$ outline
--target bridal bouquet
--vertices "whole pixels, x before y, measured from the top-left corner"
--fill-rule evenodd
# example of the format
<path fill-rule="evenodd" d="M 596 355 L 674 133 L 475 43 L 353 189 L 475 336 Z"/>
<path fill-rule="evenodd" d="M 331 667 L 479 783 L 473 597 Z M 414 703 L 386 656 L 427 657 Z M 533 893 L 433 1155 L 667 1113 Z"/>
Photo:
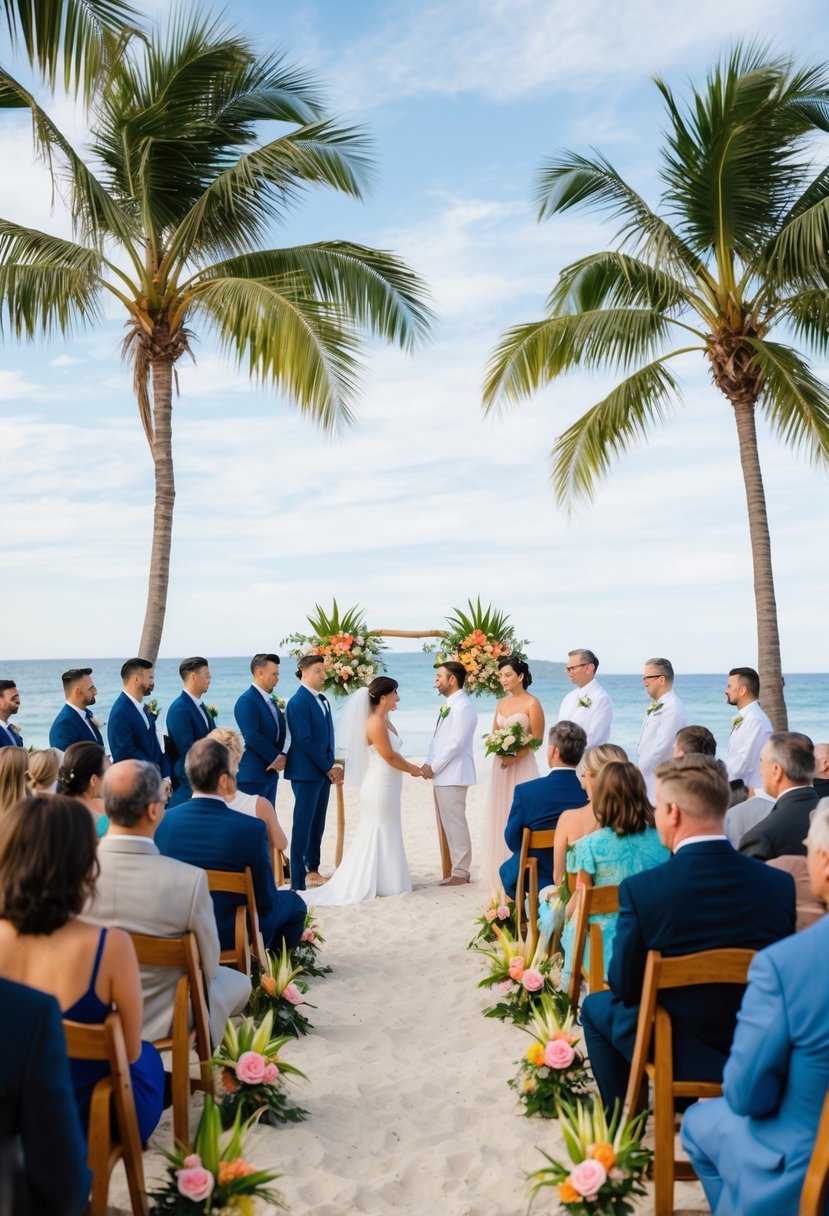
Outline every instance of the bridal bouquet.
<path fill-rule="evenodd" d="M 200 1122 L 191 1148 L 183 1147 L 172 1153 L 161 1150 L 168 1159 L 167 1178 L 161 1189 L 149 1193 L 154 1202 L 154 1212 L 166 1216 L 193 1216 L 204 1213 L 252 1213 L 255 1200 L 260 1199 L 275 1207 L 284 1207 L 279 1193 L 267 1185 L 279 1176 L 272 1170 L 258 1169 L 243 1157 L 244 1137 L 253 1119 L 243 1123 L 238 1111 L 229 1131 L 223 1133 L 219 1111 L 209 1094 L 205 1099 Z"/>
<path fill-rule="evenodd" d="M 447 619 L 448 630 L 436 656 L 437 664 L 451 660 L 461 663 L 467 672 L 465 690 L 477 696 L 485 693 L 504 694 L 498 675 L 498 659 L 518 652 L 527 642 L 516 638 L 514 628 L 507 624 L 509 617 L 497 611 L 490 605 L 484 610 L 479 597 L 477 602 L 468 601 L 468 614 L 456 608 Z"/>
<path fill-rule="evenodd" d="M 541 1007 L 545 995 L 563 1018 L 569 1009 L 569 999 L 561 987 L 561 955 L 549 959 L 540 943 L 532 956 L 529 941 L 516 940 L 508 933 L 493 925 L 498 945 L 498 950 L 486 950 L 481 947 L 475 947 L 490 962 L 490 973 L 479 982 L 478 987 L 494 989 L 498 996 L 496 1003 L 484 1011 L 485 1016 L 513 1022 L 519 1025 L 526 1025 L 535 1011 Z"/>
<path fill-rule="evenodd" d="M 291 952 L 291 961 L 294 967 L 298 968 L 305 974 L 312 976 L 323 976 L 331 973 L 332 969 L 331 965 L 322 965 L 318 960 L 321 946 L 325 941 L 314 918 L 314 908 L 309 908 L 306 914 L 305 925 L 300 941 Z"/>
<path fill-rule="evenodd" d="M 537 1008 L 531 1013 L 528 1023 L 521 1028 L 531 1035 L 533 1041 L 520 1063 L 518 1074 L 507 1083 L 516 1090 L 528 1116 L 537 1114 L 547 1118 L 556 1117 L 562 1101 L 574 1102 L 584 1095 L 588 1084 L 588 1073 L 583 1055 L 575 1049 L 581 1035 L 574 1029 L 574 1019 L 572 1011 L 562 1018 L 550 997 L 542 996 Z"/>
<path fill-rule="evenodd" d="M 600 1099 L 596 1097 L 592 1102 L 575 1105 L 561 1104 L 560 1126 L 569 1158 L 566 1162 L 560 1162 L 541 1150 L 548 1164 L 530 1176 L 533 1183 L 533 1199 L 543 1187 L 556 1187 L 561 1210 L 576 1216 L 629 1216 L 635 1211 L 632 1197 L 647 1194 L 642 1182 L 653 1154 L 641 1144 L 646 1111 L 627 1122 L 621 1118 L 621 1108 L 617 1101 L 609 1124 Z"/>
<path fill-rule="evenodd" d="M 328 615 L 319 605 L 315 605 L 316 615 L 307 618 L 313 634 L 295 633 L 283 639 L 281 645 L 288 645 L 288 652 L 298 658 L 310 654 L 323 654 L 326 677 L 324 688 L 336 696 L 344 696 L 355 689 L 368 686 L 375 677 L 386 669 L 381 657 L 385 646 L 379 637 L 367 630 L 364 614 L 357 605 L 341 614 L 335 599 L 332 612 Z"/>
<path fill-rule="evenodd" d="M 516 928 L 515 921 L 515 903 L 502 889 L 493 895 L 490 904 L 482 914 L 476 919 L 475 923 L 478 927 L 475 935 L 468 945 L 468 949 L 476 949 L 481 942 L 490 943 L 496 943 L 495 926 L 514 932 Z"/>
<path fill-rule="evenodd" d="M 284 941 L 279 957 L 266 950 L 265 963 L 254 983 L 248 1008 L 255 1019 L 260 1020 L 266 1013 L 272 1018 L 277 1033 L 297 1038 L 308 1033 L 313 1025 L 297 1007 L 303 1003 L 312 1008 L 303 998 L 308 986 L 298 979 L 304 969 L 292 959 Z"/>
<path fill-rule="evenodd" d="M 534 737 L 529 729 L 524 726 L 520 722 L 516 721 L 505 727 L 496 729 L 483 736 L 486 755 L 507 756 L 513 756 L 523 749 L 536 750 L 541 746 L 541 740 Z"/>
<path fill-rule="evenodd" d="M 278 1053 L 289 1040 L 289 1036 L 272 1037 L 273 1013 L 269 1010 L 259 1026 L 250 1018 L 243 1018 L 237 1029 L 229 1019 L 221 1045 L 215 1051 L 212 1061 L 221 1071 L 222 1083 L 225 1093 L 219 1109 L 226 1126 L 236 1119 L 254 1114 L 263 1107 L 262 1122 L 274 1125 L 284 1122 L 297 1122 L 303 1120 L 307 1112 L 289 1101 L 284 1091 L 284 1079 L 289 1076 L 298 1076 L 307 1079 L 304 1073 L 281 1058 Z"/>

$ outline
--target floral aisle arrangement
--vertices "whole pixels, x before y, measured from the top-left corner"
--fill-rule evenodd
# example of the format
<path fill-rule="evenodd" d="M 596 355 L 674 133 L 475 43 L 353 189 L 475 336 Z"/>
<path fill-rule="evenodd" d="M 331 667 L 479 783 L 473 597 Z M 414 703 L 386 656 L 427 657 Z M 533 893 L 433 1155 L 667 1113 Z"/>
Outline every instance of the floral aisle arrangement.
<path fill-rule="evenodd" d="M 576 1047 L 580 1040 L 580 1034 L 574 1027 L 574 1019 L 572 1011 L 562 1018 L 553 1001 L 547 996 L 542 996 L 523 1029 L 531 1036 L 532 1042 L 520 1063 L 518 1074 L 507 1083 L 518 1093 L 527 1116 L 540 1115 L 546 1118 L 557 1117 L 562 1101 L 575 1102 L 585 1095 L 590 1080 L 583 1055 Z"/>
<path fill-rule="evenodd" d="M 514 628 L 507 624 L 509 617 L 493 608 L 491 604 L 484 610 L 479 597 L 475 604 L 468 600 L 468 613 L 458 609 L 453 610 L 453 614 L 446 618 L 448 630 L 440 645 L 436 658 L 438 664 L 451 660 L 461 663 L 467 672 L 465 690 L 477 696 L 490 692 L 500 697 L 504 693 L 498 677 L 498 660 L 511 654 L 519 654 L 527 642 L 516 637 Z"/>
<path fill-rule="evenodd" d="M 596 1097 L 591 1103 L 561 1104 L 560 1125 L 569 1160 L 561 1162 L 540 1150 L 548 1163 L 531 1175 L 533 1199 L 543 1188 L 556 1187 L 561 1210 L 576 1216 L 630 1216 L 634 1211 L 633 1197 L 647 1194 L 643 1180 L 653 1155 L 641 1142 L 645 1117 L 645 1111 L 627 1123 L 621 1116 L 621 1107 L 617 1102 L 609 1123 L 600 1099 Z"/>
<path fill-rule="evenodd" d="M 191 1148 L 182 1147 L 174 1153 L 164 1152 L 169 1162 L 166 1181 L 160 1189 L 149 1194 L 155 1203 L 154 1212 L 166 1216 L 196 1216 L 200 1214 L 252 1216 L 257 1199 L 274 1207 L 285 1207 L 278 1192 L 268 1185 L 279 1176 L 274 1171 L 259 1169 L 244 1159 L 244 1137 L 253 1119 L 243 1122 L 240 1112 L 236 1113 L 229 1131 L 223 1133 L 220 1113 L 209 1094 L 205 1099 L 200 1122 Z"/>
<path fill-rule="evenodd" d="M 477 928 L 474 936 L 468 945 L 468 949 L 475 949 L 482 943 L 493 943 L 497 941 L 495 930 L 495 926 L 507 930 L 510 934 L 515 935 L 517 927 L 515 921 L 515 902 L 504 893 L 503 889 L 493 894 L 490 904 L 475 921 Z"/>
<path fill-rule="evenodd" d="M 292 959 L 284 941 L 279 957 L 266 950 L 265 963 L 255 978 L 248 1009 L 256 1020 L 261 1020 L 266 1013 L 270 1014 L 277 1034 L 298 1038 L 314 1027 L 297 1006 L 304 1004 L 309 1008 L 315 1008 L 303 999 L 308 987 L 299 977 L 304 969 Z"/>
<path fill-rule="evenodd" d="M 291 634 L 280 643 L 287 646 L 290 654 L 298 658 L 311 654 L 323 655 L 326 675 L 325 690 L 336 696 L 344 696 L 355 689 L 366 686 L 386 668 L 381 657 L 385 647 L 381 639 L 368 631 L 363 611 L 356 605 L 341 614 L 335 599 L 331 613 L 327 614 L 319 605 L 315 605 L 315 615 L 307 618 L 312 631 L 311 635 L 300 633 Z"/>
<path fill-rule="evenodd" d="M 297 1122 L 303 1120 L 307 1112 L 289 1101 L 284 1089 L 284 1080 L 292 1075 L 307 1079 L 304 1073 L 281 1058 L 278 1052 L 291 1040 L 289 1036 L 273 1037 L 273 1012 L 269 1009 L 258 1027 L 253 1018 L 243 1018 L 237 1028 L 229 1020 L 222 1041 L 211 1060 L 221 1071 L 221 1079 L 225 1094 L 221 1101 L 220 1112 L 225 1125 L 230 1125 L 240 1116 L 244 1119 L 263 1108 L 262 1122 L 274 1125 L 285 1122 Z"/>
<path fill-rule="evenodd" d="M 548 997 L 562 1018 L 569 1009 L 569 999 L 561 987 L 561 955 L 549 959 L 540 943 L 532 955 L 529 942 L 514 938 L 507 932 L 493 925 L 498 947 L 490 951 L 481 946 L 475 947 L 490 963 L 490 973 L 479 982 L 479 987 L 493 989 L 497 995 L 496 1003 L 484 1011 L 484 1015 L 526 1026 L 535 1011 L 540 1008 L 544 996 Z"/>
<path fill-rule="evenodd" d="M 300 968 L 304 975 L 321 977 L 331 973 L 332 969 L 331 965 L 324 965 L 319 961 L 320 949 L 325 940 L 315 919 L 315 910 L 311 906 L 306 913 L 305 925 L 300 941 L 291 952 L 292 965 L 296 968 Z"/>
<path fill-rule="evenodd" d="M 524 749 L 534 751 L 540 748 L 542 741 L 534 737 L 529 729 L 522 725 L 518 720 L 505 727 L 496 729 L 482 737 L 485 742 L 485 755 L 508 756 L 514 756 Z"/>

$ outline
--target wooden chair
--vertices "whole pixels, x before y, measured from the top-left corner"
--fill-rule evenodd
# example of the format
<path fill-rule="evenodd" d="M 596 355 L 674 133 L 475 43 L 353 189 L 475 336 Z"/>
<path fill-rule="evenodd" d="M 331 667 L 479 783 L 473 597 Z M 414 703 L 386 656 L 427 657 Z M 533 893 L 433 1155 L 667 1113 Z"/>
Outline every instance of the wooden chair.
<path fill-rule="evenodd" d="M 538 940 L 538 871 L 537 858 L 529 855 L 529 849 L 549 849 L 552 853 L 555 833 L 554 829 L 537 830 L 523 829 L 516 889 L 516 924 L 519 937 L 523 938 L 525 921 L 532 953 L 534 954 Z M 525 891 L 528 896 L 528 911 L 525 911 Z"/>
<path fill-rule="evenodd" d="M 593 915 L 619 913 L 618 885 L 594 886 L 582 885 L 576 889 L 577 901 L 574 917 L 575 923 L 572 958 L 567 961 L 570 968 L 570 979 L 569 996 L 573 1012 L 578 1010 L 582 977 L 587 981 L 589 994 L 600 991 L 606 986 L 602 930 L 599 924 L 590 922 Z M 588 969 L 584 967 L 585 946 L 589 940 L 589 958 Z"/>
<path fill-rule="evenodd" d="M 65 1020 L 63 1024 L 69 1059 L 108 1061 L 110 1073 L 98 1082 L 92 1094 L 88 1131 L 88 1164 L 93 1174 L 89 1216 L 107 1216 L 109 1183 L 112 1170 L 119 1159 L 123 1158 L 133 1216 L 148 1216 L 148 1200 L 145 1189 L 142 1150 L 131 1083 L 129 1066 L 120 1015 L 112 1011 L 101 1025 L 87 1025 Z M 118 1132 L 118 1140 L 113 1140 L 112 1131 L 113 1106 Z"/>
<path fill-rule="evenodd" d="M 279 887 L 283 886 L 286 880 L 286 867 L 287 859 L 281 850 L 274 848 L 272 850 L 272 865 L 275 883 Z"/>
<path fill-rule="evenodd" d="M 224 892 L 243 896 L 245 901 L 237 906 L 235 914 L 235 929 L 234 948 L 221 951 L 220 963 L 234 967 L 249 976 L 251 972 L 250 959 L 251 951 L 261 965 L 265 966 L 265 947 L 260 929 L 251 869 L 247 866 L 244 871 L 230 871 L 206 870 L 210 892 Z"/>
<path fill-rule="evenodd" d="M 130 933 L 139 964 L 156 967 L 174 967 L 183 971 L 176 984 L 173 1006 L 172 1032 L 170 1036 L 154 1040 L 155 1047 L 162 1052 L 170 1051 L 172 1058 L 172 1100 L 174 1142 L 190 1144 L 189 1114 L 191 1093 L 197 1090 L 213 1095 L 213 1079 L 210 1065 L 211 1047 L 208 1013 L 196 936 L 190 932 L 179 937 L 167 938 Z M 197 1054 L 200 1074 L 198 1082 L 191 1079 L 191 1052 L 194 1048 Z"/>
<path fill-rule="evenodd" d="M 722 984 L 746 985 L 748 969 L 756 952 L 746 949 L 718 949 L 681 956 L 665 957 L 657 951 L 648 951 L 635 1041 L 625 1105 L 628 1118 L 636 1112 L 646 1075 L 653 1084 L 654 1145 L 654 1201 L 653 1216 L 672 1216 L 674 1179 L 696 1179 L 696 1174 L 688 1161 L 675 1161 L 675 1098 L 706 1098 L 722 1095 L 722 1086 L 720 1081 L 676 1081 L 673 1075 L 672 1029 L 670 1015 L 658 1002 L 659 992 L 695 985 Z M 652 1035 L 654 1039 L 653 1063 L 649 1061 Z"/>
<path fill-rule="evenodd" d="M 801 1194 L 798 1212 L 799 1216 L 823 1216 L 829 1189 L 829 1092 L 827 1092 L 822 1111 L 815 1142 Z"/>

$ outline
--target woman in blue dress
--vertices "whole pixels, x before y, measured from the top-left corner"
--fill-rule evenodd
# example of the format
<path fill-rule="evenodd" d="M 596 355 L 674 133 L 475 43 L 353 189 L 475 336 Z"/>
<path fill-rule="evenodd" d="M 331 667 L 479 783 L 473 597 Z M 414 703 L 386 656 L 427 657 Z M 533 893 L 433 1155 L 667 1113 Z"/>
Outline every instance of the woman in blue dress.
<path fill-rule="evenodd" d="M 143 1001 L 139 969 L 129 934 L 117 928 L 103 929 L 78 919 L 97 876 L 96 831 L 87 807 L 73 798 L 54 795 L 30 797 L 19 802 L 0 820 L 0 976 L 54 995 L 65 1018 L 92 1025 L 101 1025 L 112 1008 L 118 1011 L 122 1022 L 141 1139 L 146 1142 L 160 1120 L 164 1103 L 164 1073 L 160 1055 L 152 1045 L 141 1040 Z M 70 1073 L 83 1129 L 87 1128 L 91 1095 L 98 1080 L 109 1070 L 104 1061 L 70 1061 Z"/>

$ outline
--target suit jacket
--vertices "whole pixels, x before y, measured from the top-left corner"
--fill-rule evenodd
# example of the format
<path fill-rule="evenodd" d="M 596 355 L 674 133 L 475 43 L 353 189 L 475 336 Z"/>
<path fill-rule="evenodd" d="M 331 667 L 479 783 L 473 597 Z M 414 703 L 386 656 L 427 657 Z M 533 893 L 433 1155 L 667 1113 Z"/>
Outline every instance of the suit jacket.
<path fill-rule="evenodd" d="M 333 765 L 335 757 L 333 724 L 329 705 L 327 713 L 323 714 L 315 696 L 301 684 L 288 702 L 286 708 L 287 723 L 291 737 L 284 776 L 291 781 L 321 782 L 327 780 L 327 774 Z"/>
<path fill-rule="evenodd" d="M 0 1152 L 17 1139 L 23 1151 L 23 1165 L 13 1183 L 15 1216 L 77 1216 L 85 1210 L 92 1176 L 86 1165 L 86 1148 L 70 1078 L 59 1005 L 52 995 L 0 978 L 0 1041 L 4 1045 L 0 1067 Z"/>
<path fill-rule="evenodd" d="M 767 816 L 743 836 L 739 846 L 741 852 L 764 861 L 783 855 L 806 855 L 804 841 L 810 825 L 810 816 L 819 801 L 818 794 L 811 785 L 789 790 L 781 794 Z"/>
<path fill-rule="evenodd" d="M 214 911 L 204 870 L 160 854 L 151 838 L 107 834 L 98 844 L 100 871 L 95 892 L 84 910 L 83 918 L 103 926 L 116 926 L 131 932 L 169 938 L 191 931 L 196 935 L 208 1003 L 211 1037 L 215 1046 L 221 1039 L 229 1016 L 242 1012 L 250 994 L 250 983 L 244 974 L 219 964 L 219 940 Z M 144 1007 L 142 1038 L 150 1040 L 168 1036 L 171 1031 L 175 987 L 181 972 L 174 968 L 141 966 Z"/>
<path fill-rule="evenodd" d="M 114 762 L 126 759 L 138 759 L 154 763 L 165 779 L 170 776 L 169 762 L 161 747 L 157 734 L 155 721 L 147 711 L 140 712 L 131 699 L 122 691 L 113 705 L 107 726 L 110 753 Z"/>
<path fill-rule="evenodd" d="M 524 827 L 533 830 L 554 829 L 563 811 L 585 805 L 588 798 L 573 768 L 556 768 L 543 777 L 516 785 L 504 835 L 506 843 L 514 854 L 501 865 L 500 874 L 506 892 L 514 898 L 518 874 L 520 850 Z M 538 859 L 538 877 L 539 889 L 553 882 L 553 851 L 531 849 L 530 854 Z"/>
<path fill-rule="evenodd" d="M 0 723 L 0 747 L 13 746 L 23 746 L 23 741 L 22 734 L 12 730 L 5 723 Z"/>
<path fill-rule="evenodd" d="M 260 785 L 260 793 L 272 785 L 275 774 L 266 770 L 284 750 L 286 735 L 285 714 L 275 706 L 277 717 L 276 721 L 258 687 L 251 685 L 238 699 L 234 708 L 234 716 L 245 743 L 245 749 L 237 776 L 239 783 Z"/>
<path fill-rule="evenodd" d="M 169 805 L 172 806 L 188 800 L 192 795 L 192 789 L 186 777 L 185 768 L 186 755 L 190 748 L 196 741 L 205 737 L 212 729 L 212 722 L 206 722 L 193 700 L 186 692 L 182 692 L 169 707 L 166 717 L 166 732 L 173 744 L 170 758 L 172 765 L 172 786 L 174 792 Z"/>
<path fill-rule="evenodd" d="M 84 719 L 71 705 L 65 703 L 51 725 L 49 732 L 49 745 L 63 752 L 74 742 L 95 742 L 104 747 L 103 738 L 99 729 L 89 721 Z"/>
<path fill-rule="evenodd" d="M 231 810 L 221 799 L 214 797 L 195 797 L 166 813 L 156 832 L 155 842 L 162 854 L 204 869 L 239 871 L 251 867 L 261 930 L 266 943 L 272 938 L 277 922 L 277 892 L 275 887 L 266 825 L 262 820 Z M 231 949 L 234 944 L 235 909 L 243 897 L 221 892 L 211 894 L 222 949 Z"/>
<path fill-rule="evenodd" d="M 476 776 L 473 748 L 474 737 L 478 724 L 477 714 L 467 692 L 460 690 L 443 702 L 449 711 L 444 718 L 439 718 L 428 748 L 426 762 L 433 768 L 435 786 L 455 785 L 467 787 L 476 783 Z"/>

